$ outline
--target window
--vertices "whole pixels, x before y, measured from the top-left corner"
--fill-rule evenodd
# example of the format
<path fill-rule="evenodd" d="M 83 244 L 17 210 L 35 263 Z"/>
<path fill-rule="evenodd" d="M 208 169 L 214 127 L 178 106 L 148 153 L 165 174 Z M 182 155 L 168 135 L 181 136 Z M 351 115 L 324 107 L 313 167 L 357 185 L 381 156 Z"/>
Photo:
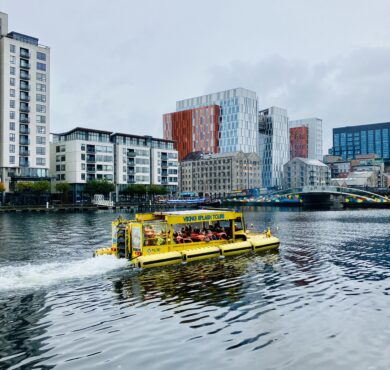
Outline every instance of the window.
<path fill-rule="evenodd" d="M 42 92 L 46 92 L 46 86 L 45 84 L 37 83 L 36 86 L 36 90 Z"/>
<path fill-rule="evenodd" d="M 36 111 L 40 113 L 46 113 L 46 107 L 45 105 L 37 104 L 36 107 Z"/>
<path fill-rule="evenodd" d="M 15 122 L 10 122 L 9 126 L 10 130 L 14 131 L 15 129 Z"/>
<path fill-rule="evenodd" d="M 81 155 L 81 160 L 85 160 L 85 155 L 83 152 Z"/>
<path fill-rule="evenodd" d="M 81 179 L 84 180 L 85 180 L 85 174 L 83 174 L 85 173 L 81 174 Z"/>
<path fill-rule="evenodd" d="M 44 126 L 37 126 L 36 129 L 37 134 L 45 134 L 46 132 L 46 127 Z"/>
<path fill-rule="evenodd" d="M 10 133 L 9 136 L 10 143 L 11 142 L 15 142 L 15 134 L 14 133 Z"/>
<path fill-rule="evenodd" d="M 10 144 L 9 147 L 9 152 L 11 153 L 15 153 L 15 145 L 14 144 Z"/>
<path fill-rule="evenodd" d="M 43 102 L 44 104 L 46 101 L 46 95 L 41 94 L 37 94 L 36 96 L 36 100 L 39 102 Z"/>
<path fill-rule="evenodd" d="M 40 145 L 44 144 L 45 146 L 46 142 L 46 137 L 38 136 L 36 138 L 36 143 L 38 144 L 42 144 Z"/>
<path fill-rule="evenodd" d="M 36 117 L 36 123 L 38 123 L 45 124 L 46 122 L 46 116 L 38 115 Z"/>
<path fill-rule="evenodd" d="M 86 169 L 86 164 L 84 163 L 81 164 L 81 169 L 84 170 Z"/>
<path fill-rule="evenodd" d="M 66 171 L 66 165 L 65 164 L 61 164 L 60 168 L 61 166 L 61 171 Z"/>
<path fill-rule="evenodd" d="M 10 108 L 15 108 L 15 100 L 10 100 Z"/>
<path fill-rule="evenodd" d="M 10 86 L 15 86 L 15 78 L 11 77 L 10 80 Z"/>
<path fill-rule="evenodd" d="M 10 97 L 15 97 L 15 89 L 10 89 Z"/>
<path fill-rule="evenodd" d="M 45 158 L 41 158 L 37 157 L 36 160 L 36 165 L 46 165 L 46 160 Z"/>
<path fill-rule="evenodd" d="M 15 75 L 15 67 L 12 67 L 11 65 L 10 69 L 10 73 L 11 75 Z"/>
<path fill-rule="evenodd" d="M 9 159 L 10 164 L 15 164 L 15 156 L 10 156 Z"/>
<path fill-rule="evenodd" d="M 45 155 L 46 153 L 46 148 L 44 147 L 36 147 L 36 154 L 39 155 Z"/>
<path fill-rule="evenodd" d="M 10 45 L 10 51 L 11 53 L 15 53 L 16 51 L 16 49 L 15 45 L 11 44 Z"/>
<path fill-rule="evenodd" d="M 41 52 L 37 52 L 37 59 L 39 60 L 46 61 L 46 54 Z"/>
<path fill-rule="evenodd" d="M 81 144 L 81 151 L 85 151 L 85 147 L 86 149 L 85 145 L 86 144 Z"/>
<path fill-rule="evenodd" d="M 37 70 L 46 71 L 46 64 L 38 62 L 37 63 Z"/>
<path fill-rule="evenodd" d="M 60 171 L 60 165 L 56 165 L 56 171 Z"/>
<path fill-rule="evenodd" d="M 43 73 L 41 73 L 37 72 L 36 75 L 36 79 L 37 81 L 46 82 L 46 75 Z"/>
<path fill-rule="evenodd" d="M 16 59 L 15 56 L 11 55 L 10 58 L 10 64 L 15 64 L 16 63 Z"/>

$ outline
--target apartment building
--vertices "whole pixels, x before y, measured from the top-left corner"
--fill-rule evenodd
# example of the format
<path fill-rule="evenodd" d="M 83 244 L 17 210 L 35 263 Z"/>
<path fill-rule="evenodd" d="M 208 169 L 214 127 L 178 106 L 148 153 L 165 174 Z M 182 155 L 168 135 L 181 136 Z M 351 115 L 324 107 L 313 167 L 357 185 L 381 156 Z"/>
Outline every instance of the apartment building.
<path fill-rule="evenodd" d="M 49 164 L 50 101 L 50 48 L 39 44 L 38 38 L 15 32 L 8 32 L 8 15 L 0 12 L 0 180 L 5 184 L 7 192 L 10 188 L 10 184 L 19 180 L 26 180 L 33 181 L 48 178 Z"/>
<path fill-rule="evenodd" d="M 209 154 L 204 154 L 201 152 L 195 152 L 187 155 L 180 163 L 180 190 L 183 192 L 194 192 L 204 195 L 223 195 L 235 190 L 240 190 L 260 187 L 260 161 L 257 153 L 245 153 L 241 152 Z"/>
<path fill-rule="evenodd" d="M 67 132 L 52 135 L 50 162 L 50 173 L 54 178 L 55 183 L 64 181 L 70 184 L 74 200 L 80 198 L 86 183 L 92 180 L 107 180 L 115 184 L 118 192 L 130 184 L 154 184 L 166 186 L 169 191 L 176 192 L 178 184 L 178 156 L 177 151 L 173 149 L 173 141 L 158 139 L 148 136 L 139 136 L 85 128 L 77 127 Z"/>

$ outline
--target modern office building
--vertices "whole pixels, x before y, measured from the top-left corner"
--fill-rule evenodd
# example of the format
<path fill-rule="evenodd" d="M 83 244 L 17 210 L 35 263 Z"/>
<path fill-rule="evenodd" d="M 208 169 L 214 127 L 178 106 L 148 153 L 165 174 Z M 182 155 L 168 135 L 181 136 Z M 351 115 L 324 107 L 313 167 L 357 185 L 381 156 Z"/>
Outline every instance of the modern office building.
<path fill-rule="evenodd" d="M 307 186 L 330 185 L 330 168 L 319 160 L 303 158 L 296 157 L 292 159 L 284 165 L 283 186 L 286 189 Z"/>
<path fill-rule="evenodd" d="M 164 139 L 175 140 L 180 160 L 191 152 L 199 150 L 205 152 L 218 153 L 236 152 L 241 151 L 246 153 L 257 152 L 258 138 L 258 126 L 257 119 L 258 105 L 257 96 L 255 92 L 242 88 L 233 89 L 178 101 L 176 105 L 176 113 L 170 113 L 163 116 Z"/>
<path fill-rule="evenodd" d="M 164 137 L 173 139 L 176 144 L 176 148 L 179 154 L 179 160 L 183 159 L 188 153 L 199 151 L 210 153 L 218 153 L 218 138 L 219 116 L 220 111 L 218 105 L 210 105 L 208 106 L 200 107 L 177 112 L 163 114 Z"/>
<path fill-rule="evenodd" d="M 200 152 L 195 152 L 187 155 L 180 163 L 180 190 L 183 192 L 195 192 L 202 195 L 215 195 L 220 196 L 236 190 L 240 190 L 260 187 L 260 160 L 256 153 L 245 153 L 241 152 L 210 154 L 204 154 Z"/>
<path fill-rule="evenodd" d="M 261 160 L 261 186 L 268 188 L 281 188 L 283 183 L 283 165 L 289 161 L 289 134 L 287 110 L 277 107 L 270 107 L 270 108 L 260 111 L 258 115 L 259 146 L 258 150 L 258 154 Z"/>
<path fill-rule="evenodd" d="M 289 121 L 290 135 L 290 159 L 296 157 L 300 157 L 312 159 L 322 160 L 323 156 L 323 139 L 322 120 L 318 118 L 307 118 L 305 119 L 293 120 Z M 306 135 L 298 135 L 302 131 L 306 131 Z M 300 148 L 305 148 L 306 150 L 301 151 Z M 303 154 L 305 155 L 298 155 Z"/>
<path fill-rule="evenodd" d="M 120 191 L 129 184 L 148 184 L 163 185 L 171 192 L 176 192 L 178 185 L 178 152 L 173 148 L 174 142 L 170 140 L 160 139 L 149 136 L 140 136 L 116 133 L 111 135 L 111 140 L 115 146 L 115 182 Z"/>
<path fill-rule="evenodd" d="M 8 15 L 0 12 L 0 181 L 4 183 L 8 192 L 11 183 L 20 180 L 26 180 L 33 181 L 48 178 L 49 162 L 50 103 L 50 47 L 40 45 L 37 38 L 15 32 L 8 32 Z"/>
<path fill-rule="evenodd" d="M 178 168 L 177 151 L 173 149 L 173 141 L 153 138 L 149 136 L 142 136 L 114 133 L 106 131 L 77 127 L 67 132 L 52 135 L 50 162 L 50 171 L 56 182 L 66 182 L 70 184 L 73 200 L 80 199 L 82 192 L 87 181 L 105 179 L 115 184 L 118 192 L 129 184 L 153 184 L 166 186 L 169 191 L 176 192 L 178 184 Z"/>
<path fill-rule="evenodd" d="M 390 122 L 379 123 L 333 128 L 333 145 L 332 154 L 340 156 L 344 159 L 354 159 L 357 155 L 376 154 L 379 158 L 390 159 L 389 149 L 390 131 Z"/>

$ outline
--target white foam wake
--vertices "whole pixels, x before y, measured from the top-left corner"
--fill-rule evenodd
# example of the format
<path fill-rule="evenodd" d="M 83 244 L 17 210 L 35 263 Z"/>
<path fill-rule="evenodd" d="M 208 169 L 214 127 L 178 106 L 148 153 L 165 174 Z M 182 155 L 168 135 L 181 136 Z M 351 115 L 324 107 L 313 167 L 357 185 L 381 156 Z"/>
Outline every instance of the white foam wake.
<path fill-rule="evenodd" d="M 73 279 L 89 277 L 104 274 L 110 271 L 128 266 L 128 261 L 124 259 L 117 259 L 115 256 L 100 256 L 96 258 L 90 258 L 85 260 L 62 263 L 58 262 L 39 264 L 28 264 L 21 266 L 5 266 L 0 268 L 0 291 L 20 289 L 44 286 L 55 284 L 61 281 Z"/>

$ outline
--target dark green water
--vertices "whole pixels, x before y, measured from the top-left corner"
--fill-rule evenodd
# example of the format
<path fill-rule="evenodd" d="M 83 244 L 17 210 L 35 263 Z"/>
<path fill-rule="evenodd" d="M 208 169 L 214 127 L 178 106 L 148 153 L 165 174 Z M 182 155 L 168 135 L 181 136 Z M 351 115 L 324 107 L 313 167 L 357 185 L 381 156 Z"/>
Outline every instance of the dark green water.
<path fill-rule="evenodd" d="M 113 213 L 67 214 L 0 214 L 0 368 L 123 369 L 334 369 L 390 369 L 390 210 L 309 211 L 248 208 L 245 212 L 246 220 L 260 230 L 271 224 L 282 242 L 279 254 L 244 255 L 214 261 L 136 272 L 123 262 L 110 257 L 90 258 L 94 248 L 108 245 L 110 238 L 110 221 L 117 216 Z"/>

